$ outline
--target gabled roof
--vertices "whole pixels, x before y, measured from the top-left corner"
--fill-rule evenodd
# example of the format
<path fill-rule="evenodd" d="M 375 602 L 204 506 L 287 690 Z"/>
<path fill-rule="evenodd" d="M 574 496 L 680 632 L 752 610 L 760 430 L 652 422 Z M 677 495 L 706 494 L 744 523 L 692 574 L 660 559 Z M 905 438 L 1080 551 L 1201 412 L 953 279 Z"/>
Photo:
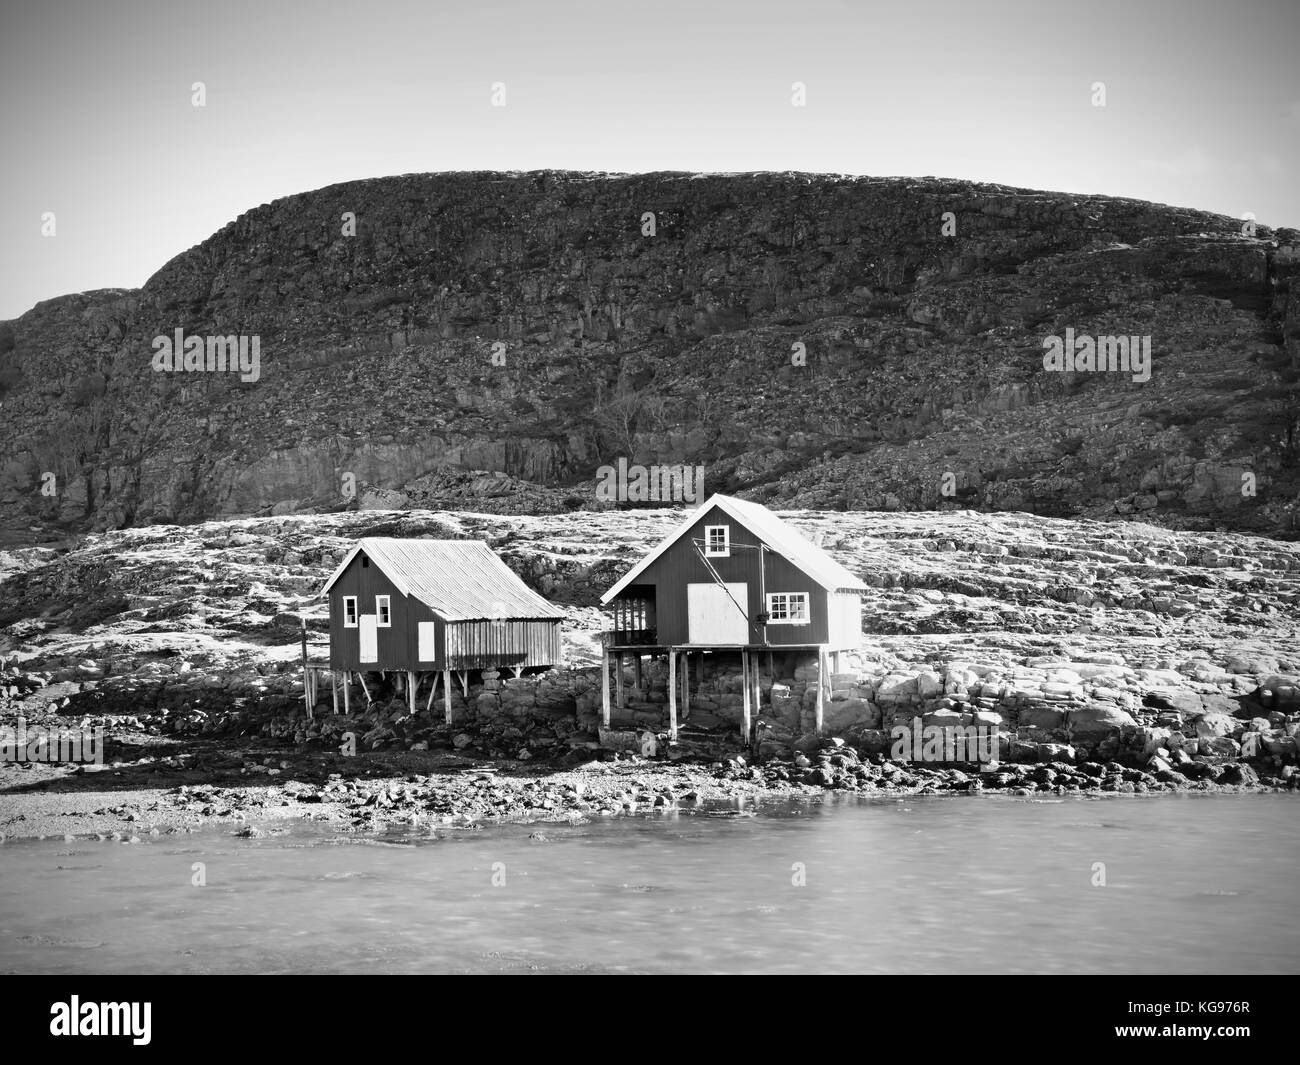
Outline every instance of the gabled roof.
<path fill-rule="evenodd" d="M 363 538 L 354 546 L 318 594 L 323 597 L 362 551 L 405 595 L 415 597 L 448 622 L 481 619 L 561 619 L 565 614 L 531 589 L 482 541 L 381 538 Z"/>
<path fill-rule="evenodd" d="M 602 604 L 610 601 L 692 528 L 707 511 L 716 506 L 817 583 L 828 590 L 867 591 L 867 586 L 821 548 L 807 539 L 761 504 L 716 494 L 688 516 L 679 528 L 667 537 L 602 596 Z"/>

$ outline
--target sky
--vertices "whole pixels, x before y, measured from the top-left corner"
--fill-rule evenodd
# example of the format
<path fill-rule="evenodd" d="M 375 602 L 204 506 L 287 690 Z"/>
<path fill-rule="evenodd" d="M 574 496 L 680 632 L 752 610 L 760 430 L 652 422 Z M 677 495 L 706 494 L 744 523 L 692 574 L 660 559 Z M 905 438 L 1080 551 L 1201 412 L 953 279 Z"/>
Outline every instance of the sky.
<path fill-rule="evenodd" d="M 1133 197 L 1300 228 L 1300 3 L 1295 0 L 1027 0 L 462 0 L 299 0 L 11 0 L 0 17 L 0 319 L 16 317 L 42 299 L 90 289 L 139 286 L 166 262 L 259 203 L 348 180 L 422 171 L 555 168 L 617 172 L 793 170 L 850 174 L 954 177 L 1041 189 Z M 504 83 L 505 106 L 493 106 L 493 83 Z M 193 106 L 195 82 L 203 82 L 205 106 Z M 795 82 L 803 83 L 805 106 L 793 106 Z"/>

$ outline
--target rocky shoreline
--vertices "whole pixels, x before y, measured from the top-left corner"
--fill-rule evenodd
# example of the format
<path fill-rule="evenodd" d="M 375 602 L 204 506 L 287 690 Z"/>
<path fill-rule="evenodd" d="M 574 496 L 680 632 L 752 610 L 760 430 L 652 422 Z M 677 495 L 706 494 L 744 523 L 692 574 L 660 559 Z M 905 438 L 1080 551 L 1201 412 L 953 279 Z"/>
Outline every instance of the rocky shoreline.
<path fill-rule="evenodd" d="M 134 843 L 155 836 L 219 827 L 246 838 L 282 832 L 288 822 L 311 822 L 356 832 L 451 828 L 510 822 L 556 822 L 725 807 L 742 809 L 771 802 L 820 801 L 831 793 L 885 801 L 919 796 L 996 795 L 1022 799 L 1295 791 L 1300 780 L 1293 767 L 1226 759 L 1193 759 L 1177 767 L 1141 768 L 1110 762 L 1051 760 L 962 767 L 895 762 L 880 754 L 865 754 L 839 737 L 824 737 L 792 757 L 757 760 L 720 746 L 708 754 L 670 746 L 666 757 L 647 759 L 632 753 L 572 751 L 543 760 L 472 758 L 446 750 L 388 750 L 349 756 L 316 744 L 299 745 L 257 737 L 229 741 L 160 735 L 133 718 L 106 718 L 108 758 L 100 765 L 6 762 L 0 767 L 0 838 L 85 838 Z"/>

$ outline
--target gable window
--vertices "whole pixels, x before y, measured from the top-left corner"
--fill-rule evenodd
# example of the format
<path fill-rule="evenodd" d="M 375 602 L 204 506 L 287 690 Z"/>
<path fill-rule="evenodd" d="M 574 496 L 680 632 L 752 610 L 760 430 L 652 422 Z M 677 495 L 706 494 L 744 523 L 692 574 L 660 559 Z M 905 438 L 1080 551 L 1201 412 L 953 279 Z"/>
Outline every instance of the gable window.
<path fill-rule="evenodd" d="M 390 596 L 386 595 L 376 595 L 376 603 L 377 627 L 391 627 Z"/>
<path fill-rule="evenodd" d="M 724 557 L 729 556 L 729 525 L 711 525 L 705 527 L 704 533 L 705 549 L 705 556 Z"/>
<path fill-rule="evenodd" d="M 358 623 L 357 617 L 358 611 L 358 600 L 356 596 L 344 596 L 343 601 L 344 628 L 351 628 L 357 627 Z"/>
<path fill-rule="evenodd" d="M 808 624 L 810 620 L 808 593 L 771 593 L 766 597 L 770 624 Z"/>

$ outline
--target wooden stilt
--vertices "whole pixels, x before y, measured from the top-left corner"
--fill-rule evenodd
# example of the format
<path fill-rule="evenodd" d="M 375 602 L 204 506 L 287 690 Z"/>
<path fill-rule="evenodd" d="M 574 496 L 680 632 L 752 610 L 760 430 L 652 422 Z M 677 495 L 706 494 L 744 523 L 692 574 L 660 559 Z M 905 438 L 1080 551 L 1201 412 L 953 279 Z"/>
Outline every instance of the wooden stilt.
<path fill-rule="evenodd" d="M 642 660 L 639 652 L 634 654 L 634 687 L 638 693 L 638 697 L 643 698 L 643 693 Z"/>
<path fill-rule="evenodd" d="M 602 645 L 601 678 L 602 722 L 605 727 L 609 727 L 611 716 L 609 673 L 609 649 Z"/>
<path fill-rule="evenodd" d="M 362 672 L 358 671 L 357 677 L 366 699 L 367 706 L 371 705 L 372 701 L 370 694 L 364 680 L 364 676 Z"/>
<path fill-rule="evenodd" d="M 342 680 L 344 715 L 350 715 L 350 689 L 351 671 L 345 669 Z"/>
<path fill-rule="evenodd" d="M 426 714 L 431 713 L 431 708 L 437 693 L 438 685 L 438 673 L 433 670 L 429 694 L 425 709 Z"/>
<path fill-rule="evenodd" d="M 625 662 L 623 653 L 619 653 L 614 657 L 615 671 L 615 705 L 622 709 L 626 707 L 626 699 L 624 669 Z"/>
<path fill-rule="evenodd" d="M 310 720 L 313 716 L 313 701 L 311 696 L 309 676 L 310 672 L 307 662 L 307 638 L 306 617 L 300 617 L 301 651 L 303 670 L 304 697 L 306 713 Z"/>
<path fill-rule="evenodd" d="M 670 646 L 668 653 L 669 676 L 668 681 L 669 734 L 670 740 L 677 740 L 677 681 L 676 672 L 677 652 Z"/>
<path fill-rule="evenodd" d="M 816 705 L 815 728 L 819 734 L 823 729 L 825 709 L 825 695 L 829 680 L 828 674 L 829 662 L 825 647 L 819 647 L 818 660 L 819 669 Z"/>
<path fill-rule="evenodd" d="M 690 712 L 690 676 L 689 663 L 690 659 L 689 652 L 683 652 L 681 678 L 682 720 L 688 720 Z"/>
<path fill-rule="evenodd" d="M 752 656 L 751 663 L 751 675 L 753 690 L 753 706 L 754 718 L 756 722 L 761 716 L 761 670 L 759 653 L 755 652 Z"/>
<path fill-rule="evenodd" d="M 452 725 L 452 709 L 451 674 L 450 670 L 443 670 L 443 682 L 445 709 L 445 720 L 447 725 Z"/>
<path fill-rule="evenodd" d="M 408 670 L 406 674 L 407 680 L 407 686 L 408 706 L 410 714 L 414 716 L 416 712 L 416 699 L 417 679 L 416 672 Z"/>
<path fill-rule="evenodd" d="M 331 670 L 330 675 L 333 700 L 333 715 L 339 714 L 339 678 L 336 671 Z"/>
<path fill-rule="evenodd" d="M 743 648 L 741 652 L 742 662 L 742 686 L 743 692 L 741 736 L 744 744 L 749 745 L 752 733 L 751 694 L 749 652 Z"/>
<path fill-rule="evenodd" d="M 459 673 L 462 688 L 463 696 L 468 701 L 468 678 L 469 670 L 459 671 Z"/>

